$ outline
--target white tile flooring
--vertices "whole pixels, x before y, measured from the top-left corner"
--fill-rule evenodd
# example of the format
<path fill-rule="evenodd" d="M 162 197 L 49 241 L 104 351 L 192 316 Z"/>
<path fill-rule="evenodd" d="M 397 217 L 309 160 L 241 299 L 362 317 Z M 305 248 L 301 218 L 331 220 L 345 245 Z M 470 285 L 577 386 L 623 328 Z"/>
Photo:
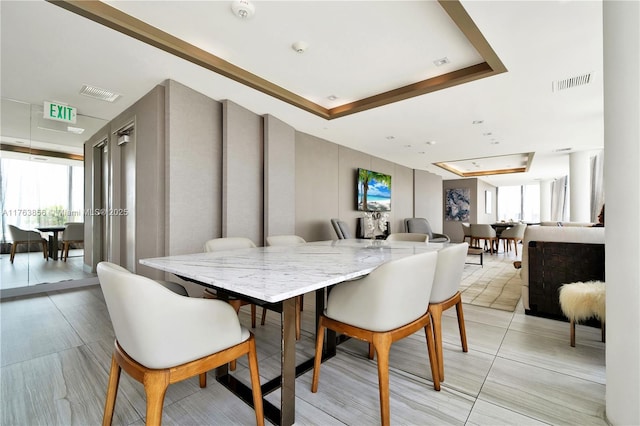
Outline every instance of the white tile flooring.
<path fill-rule="evenodd" d="M 469 353 L 461 352 L 454 309 L 447 311 L 444 318 L 445 379 L 440 393 L 433 390 L 423 335 L 419 333 L 393 344 L 390 363 L 391 423 L 407 425 L 533 425 L 537 424 L 572 425 L 605 425 L 605 347 L 598 329 L 578 325 L 575 349 L 569 346 L 569 324 L 525 315 L 520 304 L 514 313 L 465 304 L 464 308 L 469 346 Z M 0 417 L 2 425 L 92 425 L 101 423 L 111 350 L 114 337 L 100 288 L 95 286 L 5 300 L 0 305 L 1 324 Z M 296 425 L 379 425 L 379 411 L 376 363 L 366 358 L 366 344 L 351 340 L 339 346 L 337 356 L 322 365 L 318 394 L 310 393 L 311 371 L 296 380 Z M 169 387 L 165 400 L 163 424 L 254 424 L 253 411 L 210 377 L 207 389 L 199 389 L 196 377 Z M 261 377 L 265 381 L 277 375 L 279 367 L 279 331 L 277 314 L 269 312 L 267 326 L 255 328 Z M 113 424 L 140 425 L 144 423 L 145 408 L 143 387 L 123 374 Z M 313 353 L 314 317 L 313 296 L 305 297 L 303 316 L 303 339 L 297 343 L 297 357 L 308 357 Z M 245 357 L 239 361 L 237 376 L 248 380 Z M 249 325 L 248 311 L 242 310 L 242 324 Z M 266 397 L 273 402 L 278 402 L 279 391 Z M 489 260 L 500 261 L 500 255 Z"/>

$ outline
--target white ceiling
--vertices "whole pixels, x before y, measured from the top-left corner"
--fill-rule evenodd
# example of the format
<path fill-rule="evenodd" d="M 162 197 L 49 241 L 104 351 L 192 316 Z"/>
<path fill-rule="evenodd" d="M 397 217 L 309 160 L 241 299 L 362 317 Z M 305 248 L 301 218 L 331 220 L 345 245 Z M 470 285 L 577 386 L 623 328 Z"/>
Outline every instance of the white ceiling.
<path fill-rule="evenodd" d="M 569 152 L 603 148 L 602 4 L 598 1 L 465 1 L 461 2 L 508 72 L 329 121 L 219 75 L 44 1 L 0 1 L 1 37 L 2 142 L 9 143 L 22 140 L 53 142 L 59 147 L 78 146 L 95 131 L 168 77 L 218 100 L 229 99 L 259 114 L 272 114 L 301 131 L 413 168 L 431 171 L 449 179 L 457 177 L 432 163 L 512 154 L 536 152 L 528 173 L 482 177 L 494 185 L 517 184 L 567 175 Z M 109 1 L 111 5 L 257 75 L 328 108 L 480 62 L 481 58 L 435 1 L 255 1 L 255 17 L 241 21 L 230 12 L 230 1 Z M 79 137 L 34 127 L 44 100 L 64 102 L 76 107 L 87 131 Z M 78 93 L 84 83 L 121 93 L 123 98 L 112 104 L 88 98 Z M 589 84 L 561 91 L 552 92 L 552 82 L 589 73 L 593 74 Z M 290 45 L 299 40 L 310 45 L 304 54 L 297 54 Z M 25 106 L 8 99 L 34 104 L 31 119 L 23 117 Z M 446 56 L 451 63 L 438 68 L 432 62 Z M 565 147 L 572 151 L 554 152 Z"/>

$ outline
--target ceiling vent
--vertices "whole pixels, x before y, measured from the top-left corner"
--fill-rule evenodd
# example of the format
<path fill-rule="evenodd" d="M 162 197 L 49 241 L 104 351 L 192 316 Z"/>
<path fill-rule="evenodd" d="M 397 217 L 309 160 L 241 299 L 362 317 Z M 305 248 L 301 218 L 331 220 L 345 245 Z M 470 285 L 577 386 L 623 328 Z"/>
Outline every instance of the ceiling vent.
<path fill-rule="evenodd" d="M 119 99 L 122 95 L 107 90 L 84 84 L 79 93 L 85 96 L 91 97 L 92 98 L 109 102 L 114 102 Z"/>
<path fill-rule="evenodd" d="M 592 73 L 582 75 L 573 77 L 562 80 L 554 81 L 552 84 L 552 91 L 555 92 L 583 85 L 589 84 L 592 78 Z"/>

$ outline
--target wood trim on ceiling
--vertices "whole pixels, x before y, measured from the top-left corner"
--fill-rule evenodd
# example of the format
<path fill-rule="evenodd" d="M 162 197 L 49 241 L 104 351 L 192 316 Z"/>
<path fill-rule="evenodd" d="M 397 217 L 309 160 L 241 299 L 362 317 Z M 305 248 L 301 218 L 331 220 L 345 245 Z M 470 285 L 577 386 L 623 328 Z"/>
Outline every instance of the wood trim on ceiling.
<path fill-rule="evenodd" d="M 83 161 L 84 157 L 83 155 L 68 153 L 25 147 L 12 145 L 2 143 L 4 144 L 0 144 L 0 151 L 14 152 L 18 153 L 27 154 L 35 156 L 39 156 L 59 158 L 72 160 Z"/>
<path fill-rule="evenodd" d="M 328 120 L 353 114 L 439 90 L 498 74 L 508 71 L 458 0 L 437 0 L 440 5 L 482 57 L 484 62 L 459 70 L 424 80 L 329 109 L 324 107 L 199 48 L 102 2 L 95 0 L 46 0 L 51 3 L 174 55 L 287 103 Z"/>
<path fill-rule="evenodd" d="M 474 159 L 458 160 L 451 162 L 441 162 L 433 163 L 434 165 L 461 177 L 471 177 L 488 176 L 504 174 L 522 173 L 528 171 L 531 165 L 535 152 L 531 152 L 527 153 L 523 153 L 520 155 L 527 155 L 527 164 L 521 167 L 497 169 L 473 171 L 471 172 L 463 172 L 449 164 L 464 161 L 469 161 Z M 496 158 L 494 157 L 483 157 L 480 159 L 492 158 Z M 498 157 L 504 157 L 503 155 Z"/>

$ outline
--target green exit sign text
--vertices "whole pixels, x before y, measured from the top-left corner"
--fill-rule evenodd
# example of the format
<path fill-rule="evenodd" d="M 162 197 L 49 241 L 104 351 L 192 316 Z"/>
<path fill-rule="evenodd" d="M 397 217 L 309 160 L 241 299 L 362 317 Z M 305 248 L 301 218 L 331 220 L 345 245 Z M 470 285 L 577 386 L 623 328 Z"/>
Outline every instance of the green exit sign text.
<path fill-rule="evenodd" d="M 76 123 L 77 109 L 73 107 L 67 105 L 44 101 L 44 118 L 54 120 L 70 123 Z"/>

